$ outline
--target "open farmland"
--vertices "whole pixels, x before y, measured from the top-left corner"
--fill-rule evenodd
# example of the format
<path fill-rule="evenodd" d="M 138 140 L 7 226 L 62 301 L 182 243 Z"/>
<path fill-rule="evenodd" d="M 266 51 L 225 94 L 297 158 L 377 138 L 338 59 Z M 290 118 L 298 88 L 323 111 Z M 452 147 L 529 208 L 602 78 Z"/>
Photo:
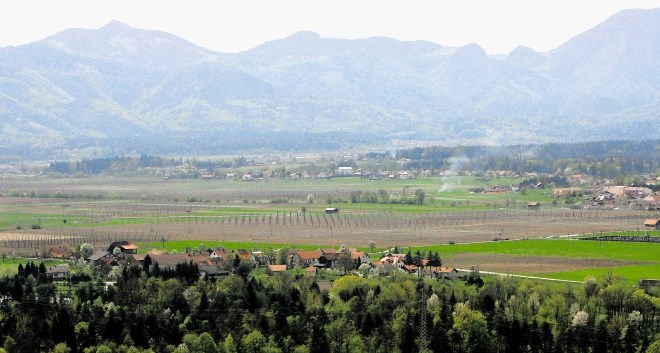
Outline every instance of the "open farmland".
<path fill-rule="evenodd" d="M 476 267 L 484 271 L 530 275 L 560 279 L 581 280 L 587 275 L 598 276 L 608 272 L 623 276 L 629 281 L 657 276 L 660 258 L 660 244 L 575 240 L 574 235 L 597 236 L 644 236 L 643 219 L 659 217 L 658 213 L 625 209 L 613 210 L 593 210 L 552 207 L 551 190 L 533 189 L 523 193 L 472 193 L 471 188 L 519 183 L 520 179 L 499 179 L 481 180 L 470 177 L 424 178 L 409 180 L 371 180 L 352 177 L 346 178 L 299 180 L 268 178 L 251 182 L 228 180 L 169 180 L 154 177 L 58 179 L 17 177 L 4 179 L 0 186 L 0 251 L 34 256 L 49 245 L 62 245 L 72 248 L 85 242 L 102 247 L 115 240 L 129 240 L 144 244 L 142 249 L 195 250 L 202 243 L 208 246 L 242 247 L 263 250 L 284 246 L 312 249 L 317 247 L 346 245 L 365 249 L 372 240 L 381 251 L 395 247 L 417 247 L 440 252 L 445 265 L 460 268 Z M 355 202 L 356 195 L 389 199 L 395 202 Z M 426 195 L 422 204 L 403 202 L 420 191 Z M 527 202 L 541 201 L 542 209 L 528 210 Z M 339 207 L 339 214 L 325 214 L 326 207 Z"/>
<path fill-rule="evenodd" d="M 643 278 L 660 278 L 660 243 L 615 242 L 571 239 L 562 239 L 542 239 L 434 246 L 421 248 L 425 251 L 436 251 L 440 253 L 446 265 L 466 269 L 473 267 L 487 271 L 517 274 L 559 279 L 581 281 L 587 276 L 600 277 L 607 275 L 619 276 L 632 283 Z"/>
<path fill-rule="evenodd" d="M 602 278 L 609 275 L 619 277 L 632 284 L 643 278 L 660 278 L 660 244 L 613 242 L 602 242 L 579 240 L 573 239 L 538 239 L 462 244 L 418 247 L 399 247 L 399 251 L 415 253 L 418 249 L 424 253 L 429 251 L 438 252 L 442 259 L 443 265 L 467 270 L 472 268 L 484 271 L 574 281 L 581 281 L 588 276 Z M 284 247 L 308 250 L 331 247 L 324 243 L 300 244 L 238 242 L 225 241 L 221 242 L 212 242 L 196 240 L 178 240 L 171 241 L 143 243 L 139 244 L 141 251 L 160 250 L 183 252 L 200 248 L 221 247 L 232 249 L 248 249 L 268 252 Z M 373 260 L 393 250 L 388 248 L 376 247 L 371 254 Z M 362 251 L 371 252 L 370 248 L 362 247 Z"/>
<path fill-rule="evenodd" d="M 656 279 L 660 278 L 660 263 L 656 263 L 651 264 L 639 265 L 632 265 L 613 267 L 601 267 L 595 266 L 568 271 L 562 271 L 554 273 L 545 273 L 541 275 L 545 278 L 549 278 L 566 280 L 581 281 L 588 277 L 601 278 L 608 276 L 614 276 L 622 278 L 623 280 L 632 285 L 637 284 L 640 279 Z"/>
<path fill-rule="evenodd" d="M 232 180 L 166 179 L 155 177 L 122 178 L 116 177 L 77 178 L 14 177 L 1 179 L 0 188 L 0 248 L 38 249 L 50 243 L 75 245 L 85 242 L 104 244 L 111 240 L 128 239 L 141 242 L 190 239 L 212 241 L 236 241 L 260 243 L 349 245 L 362 246 L 373 240 L 380 246 L 404 245 L 409 246 L 486 241 L 494 239 L 516 239 L 629 230 L 639 229 L 644 218 L 657 217 L 657 213 L 624 209 L 618 210 L 589 210 L 552 207 L 550 189 L 532 189 L 527 192 L 482 194 L 469 192 L 471 188 L 519 183 L 521 179 L 494 178 L 485 181 L 472 177 L 421 178 L 408 180 L 386 179 L 373 181 L 356 177 L 296 180 L 273 178 L 244 182 Z M 356 195 L 385 197 L 392 202 L 353 202 Z M 425 196 L 422 204 L 404 204 L 421 189 Z M 527 202 L 539 201 L 544 206 L 539 210 L 527 210 Z M 340 214 L 325 215 L 325 207 L 339 207 Z"/>

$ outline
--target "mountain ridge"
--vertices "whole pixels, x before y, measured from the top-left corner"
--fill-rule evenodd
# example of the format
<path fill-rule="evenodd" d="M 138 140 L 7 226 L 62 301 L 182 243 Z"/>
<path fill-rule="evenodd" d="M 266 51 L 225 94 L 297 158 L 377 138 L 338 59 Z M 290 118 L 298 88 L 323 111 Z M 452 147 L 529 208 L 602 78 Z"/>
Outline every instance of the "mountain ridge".
<path fill-rule="evenodd" d="M 425 41 L 400 41 L 385 37 L 358 39 L 325 38 L 305 30 L 236 54 L 214 52 L 166 32 L 136 29 L 115 20 L 96 30 L 70 29 L 26 45 L 0 49 L 0 130 L 6 138 L 0 144 L 0 154 L 20 154 L 29 157 L 54 158 L 73 148 L 92 148 L 101 155 L 152 152 L 188 154 L 219 154 L 289 145 L 309 150 L 363 146 L 390 148 L 392 139 L 438 141 L 445 144 L 496 144 L 638 138 L 640 125 L 645 128 L 645 138 L 660 138 L 660 42 L 660 9 L 623 11 L 550 51 L 542 53 L 520 46 L 505 55 L 489 55 L 476 43 L 456 48 Z M 298 143 L 273 140 L 296 136 Z M 272 141 L 262 146 L 251 137 Z M 342 138 L 322 138 L 323 134 Z"/>

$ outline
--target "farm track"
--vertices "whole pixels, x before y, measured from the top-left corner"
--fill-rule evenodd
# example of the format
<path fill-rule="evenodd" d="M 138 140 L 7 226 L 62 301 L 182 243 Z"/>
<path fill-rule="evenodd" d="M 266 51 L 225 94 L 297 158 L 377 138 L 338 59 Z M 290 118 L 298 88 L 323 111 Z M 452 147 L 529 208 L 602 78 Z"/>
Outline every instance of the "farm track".
<path fill-rule="evenodd" d="M 487 271 L 480 271 L 481 274 L 501 276 L 505 276 L 517 278 L 528 279 L 547 281 L 556 282 L 569 283 L 582 284 L 584 281 L 579 281 L 559 279 L 540 277 L 537 276 L 521 275 L 516 274 L 499 272 Z M 457 269 L 458 271 L 465 272 L 471 272 L 467 269 Z"/>

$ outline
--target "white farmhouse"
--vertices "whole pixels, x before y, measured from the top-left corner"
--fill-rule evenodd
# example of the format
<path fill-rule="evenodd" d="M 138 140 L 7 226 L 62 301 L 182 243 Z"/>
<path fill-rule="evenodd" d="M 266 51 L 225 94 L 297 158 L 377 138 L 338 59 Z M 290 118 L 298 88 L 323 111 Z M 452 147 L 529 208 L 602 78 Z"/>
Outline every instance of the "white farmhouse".
<path fill-rule="evenodd" d="M 338 167 L 338 170 L 337 170 L 340 175 L 352 175 L 353 173 L 353 168 L 351 167 Z"/>

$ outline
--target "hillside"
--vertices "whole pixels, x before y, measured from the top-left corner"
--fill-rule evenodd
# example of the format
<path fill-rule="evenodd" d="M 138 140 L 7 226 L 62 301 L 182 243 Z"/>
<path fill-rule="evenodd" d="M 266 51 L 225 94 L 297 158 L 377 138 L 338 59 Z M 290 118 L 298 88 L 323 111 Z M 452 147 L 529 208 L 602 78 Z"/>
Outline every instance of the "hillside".
<path fill-rule="evenodd" d="M 660 9 L 623 11 L 550 52 L 540 53 L 520 46 L 506 56 L 489 56 L 476 43 L 457 48 L 422 41 L 404 42 L 382 37 L 354 40 L 323 38 L 313 32 L 301 32 L 237 54 L 216 53 L 167 33 L 136 29 L 115 21 L 97 30 L 69 29 L 29 45 L 0 48 L 0 154 L 34 158 L 63 158 L 69 150 L 96 147 L 97 155 L 114 155 L 134 152 L 154 154 L 175 153 L 219 154 L 247 150 L 333 149 L 363 145 L 386 147 L 394 140 L 428 140 L 448 144 L 503 144 L 541 142 L 571 142 L 610 139 L 660 139 L 660 43 Z"/>

